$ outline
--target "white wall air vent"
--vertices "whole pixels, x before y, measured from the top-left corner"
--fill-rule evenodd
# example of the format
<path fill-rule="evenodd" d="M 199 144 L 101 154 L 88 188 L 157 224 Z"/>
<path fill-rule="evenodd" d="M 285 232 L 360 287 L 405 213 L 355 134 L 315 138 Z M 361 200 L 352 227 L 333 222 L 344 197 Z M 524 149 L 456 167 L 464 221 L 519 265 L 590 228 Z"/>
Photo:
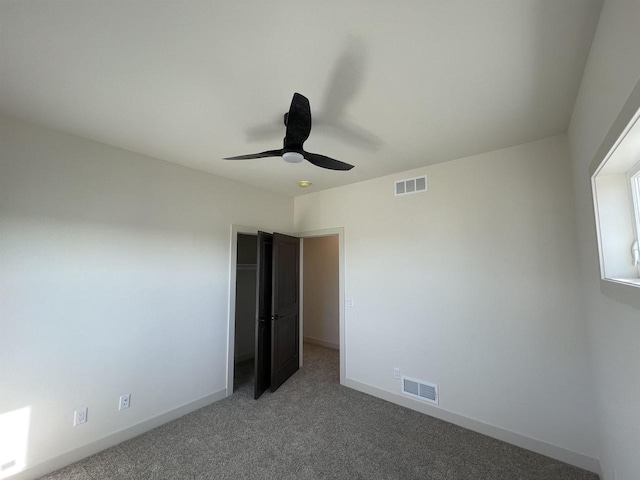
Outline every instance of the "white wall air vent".
<path fill-rule="evenodd" d="M 428 190 L 427 176 L 422 176 L 414 178 L 397 181 L 395 183 L 395 192 L 394 192 L 396 196 L 405 195 L 416 193 L 424 192 Z"/>
<path fill-rule="evenodd" d="M 401 376 L 402 393 L 436 405 L 439 404 L 438 385 L 428 382 L 404 376 Z"/>

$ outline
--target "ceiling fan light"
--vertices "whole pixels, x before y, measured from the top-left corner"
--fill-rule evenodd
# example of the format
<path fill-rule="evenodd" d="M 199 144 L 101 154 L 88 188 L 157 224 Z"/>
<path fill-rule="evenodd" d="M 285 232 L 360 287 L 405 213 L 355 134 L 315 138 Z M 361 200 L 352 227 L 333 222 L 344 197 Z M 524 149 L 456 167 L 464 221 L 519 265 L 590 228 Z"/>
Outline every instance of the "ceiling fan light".
<path fill-rule="evenodd" d="M 286 152 L 282 154 L 283 161 L 284 160 L 289 163 L 299 163 L 303 161 L 304 159 L 303 155 L 297 152 Z"/>

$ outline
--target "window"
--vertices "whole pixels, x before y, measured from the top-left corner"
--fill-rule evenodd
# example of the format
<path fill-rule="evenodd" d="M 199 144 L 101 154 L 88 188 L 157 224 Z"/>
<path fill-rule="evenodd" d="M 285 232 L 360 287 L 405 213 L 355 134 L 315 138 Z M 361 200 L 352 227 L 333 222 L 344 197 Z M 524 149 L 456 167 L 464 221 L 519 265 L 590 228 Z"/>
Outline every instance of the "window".
<path fill-rule="evenodd" d="M 640 239 L 640 81 L 603 142 L 591 166 L 591 175 L 600 262 L 601 289 L 605 294 L 640 309 L 640 249 L 637 244 Z"/>
<path fill-rule="evenodd" d="M 640 258 L 635 258 L 635 250 L 637 249 L 638 241 L 640 238 L 640 160 L 627 172 L 628 184 L 631 195 L 631 202 L 633 213 L 635 240 L 633 247 L 632 254 L 635 266 L 638 266 L 640 262 Z"/>
<path fill-rule="evenodd" d="M 624 137 L 618 143 L 593 177 L 592 182 L 594 190 L 594 202 L 599 230 L 599 243 L 601 267 L 601 278 L 640 285 L 637 263 L 633 255 L 639 231 L 638 222 L 640 211 L 640 162 L 640 122 L 635 122 Z M 633 141 L 636 135 L 638 141 Z"/>

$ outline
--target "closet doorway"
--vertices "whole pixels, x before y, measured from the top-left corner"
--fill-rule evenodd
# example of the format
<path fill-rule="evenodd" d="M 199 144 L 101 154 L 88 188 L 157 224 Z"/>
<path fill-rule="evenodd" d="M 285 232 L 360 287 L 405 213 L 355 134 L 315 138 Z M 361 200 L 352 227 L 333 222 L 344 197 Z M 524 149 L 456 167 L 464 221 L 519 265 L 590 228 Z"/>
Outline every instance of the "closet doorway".
<path fill-rule="evenodd" d="M 234 346 L 234 368 L 233 391 L 248 385 L 253 386 L 254 378 L 255 348 L 255 334 L 257 287 L 256 279 L 257 267 L 257 235 L 238 233 L 237 238 L 237 251 L 235 297 L 235 310 L 234 329 L 235 333 Z"/>
<path fill-rule="evenodd" d="M 232 231 L 232 259 L 229 319 L 227 397 L 240 389 L 246 393 L 251 389 L 256 400 L 267 388 L 274 392 L 300 367 L 300 313 L 300 238 L 275 232 L 271 233 L 258 231 L 256 235 L 238 230 L 233 226 Z"/>
<path fill-rule="evenodd" d="M 344 227 L 300 232 L 295 236 L 260 233 L 273 239 L 273 267 L 281 272 L 273 271 L 271 277 L 277 279 L 273 286 L 279 292 L 296 292 L 294 296 L 287 294 L 273 303 L 271 325 L 276 341 L 269 339 L 271 350 L 270 374 L 278 377 L 269 387 L 274 389 L 303 364 L 303 348 L 305 337 L 312 342 L 322 341 L 327 348 L 339 347 L 340 383 L 346 386 L 345 293 L 345 250 Z M 258 304 L 259 289 L 257 284 L 252 290 L 250 278 L 257 279 L 260 275 L 258 229 L 244 226 L 232 225 L 231 231 L 227 366 L 226 397 L 234 394 L 234 382 L 244 385 L 253 391 L 255 386 L 256 343 L 256 336 L 260 335 L 260 329 L 256 329 L 256 322 L 260 322 Z M 319 334 L 313 323 L 313 313 L 307 312 L 311 327 L 304 331 L 304 275 L 313 286 L 314 260 L 308 257 L 306 273 L 304 269 L 304 242 L 317 237 L 337 237 L 338 247 L 338 298 L 337 302 L 338 318 L 338 340 L 330 333 L 335 326 L 322 326 Z M 335 275 L 331 274 L 330 281 L 335 286 Z M 273 322 L 283 320 L 280 327 Z M 239 376 L 236 380 L 236 360 Z M 299 278 L 290 277 L 295 271 Z M 254 347 L 253 356 L 249 345 Z M 263 356 L 257 355 L 258 363 Z M 261 361 L 266 366 L 266 358 Z M 250 338 L 251 331 L 255 335 Z M 251 252 L 256 252 L 255 258 Z"/>

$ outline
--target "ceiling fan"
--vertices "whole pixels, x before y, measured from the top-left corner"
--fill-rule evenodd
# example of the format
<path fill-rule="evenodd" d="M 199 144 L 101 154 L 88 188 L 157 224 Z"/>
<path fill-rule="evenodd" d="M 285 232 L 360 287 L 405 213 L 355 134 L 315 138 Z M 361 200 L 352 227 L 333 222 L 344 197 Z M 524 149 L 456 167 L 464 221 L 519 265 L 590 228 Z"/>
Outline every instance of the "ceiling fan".
<path fill-rule="evenodd" d="M 319 106 L 314 100 L 314 106 L 313 126 L 315 134 L 322 133 L 335 139 L 351 147 L 356 147 L 372 151 L 378 151 L 384 143 L 381 138 L 352 121 L 352 116 L 348 114 L 349 107 L 357 97 L 359 91 L 365 83 L 367 51 L 361 38 L 349 35 L 346 46 L 334 64 L 331 75 L 327 79 L 322 101 Z M 245 131 L 248 141 L 253 142 L 276 138 L 281 132 L 281 116 L 267 122 L 251 126 Z"/>
<path fill-rule="evenodd" d="M 307 152 L 303 149 L 303 145 L 309 136 L 311 129 L 311 118 L 310 105 L 308 99 L 299 93 L 294 93 L 289 112 L 284 114 L 284 123 L 286 127 L 286 134 L 284 140 L 284 144 L 282 149 L 266 151 L 258 153 L 224 158 L 226 160 L 239 160 L 281 156 L 286 162 L 293 163 L 297 163 L 301 162 L 305 159 L 314 165 L 326 169 L 346 171 L 352 169 L 353 165 L 342 162 L 323 155 Z"/>

